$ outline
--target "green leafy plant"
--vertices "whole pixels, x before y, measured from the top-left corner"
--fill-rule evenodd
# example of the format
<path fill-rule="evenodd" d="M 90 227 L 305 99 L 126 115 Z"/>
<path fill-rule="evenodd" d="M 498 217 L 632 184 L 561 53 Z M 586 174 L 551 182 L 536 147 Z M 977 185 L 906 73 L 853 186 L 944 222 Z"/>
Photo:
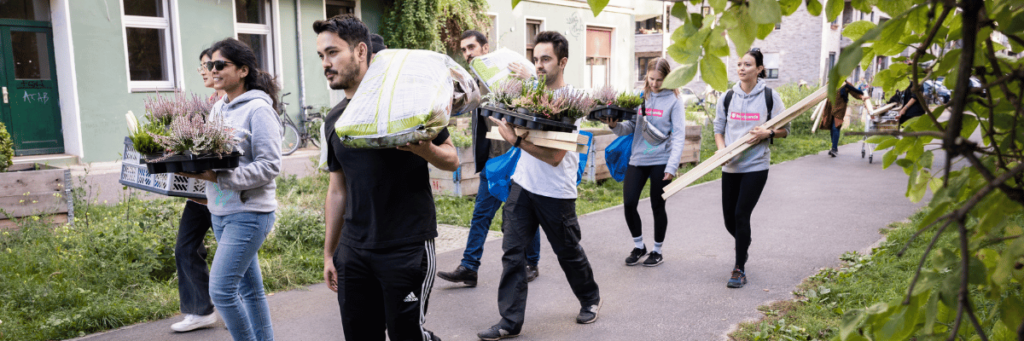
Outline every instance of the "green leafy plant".
<path fill-rule="evenodd" d="M 5 172 L 13 163 L 14 150 L 12 137 L 7 131 L 5 125 L 0 121 L 0 172 Z"/>
<path fill-rule="evenodd" d="M 617 106 L 628 109 L 637 108 L 643 103 L 643 99 L 637 94 L 627 91 L 619 94 L 616 98 L 614 103 Z"/>
<path fill-rule="evenodd" d="M 419 49 L 431 50 L 437 52 L 448 52 L 452 54 L 458 52 L 462 32 L 472 29 L 481 30 L 490 23 L 486 15 L 488 5 L 485 0 L 396 0 L 391 5 L 382 21 L 381 33 L 386 45 L 392 48 Z"/>
<path fill-rule="evenodd" d="M 455 128 L 449 127 L 450 131 L 450 135 L 452 139 L 454 146 L 460 148 L 468 148 L 472 146 L 472 141 L 471 130 L 466 128 Z"/>

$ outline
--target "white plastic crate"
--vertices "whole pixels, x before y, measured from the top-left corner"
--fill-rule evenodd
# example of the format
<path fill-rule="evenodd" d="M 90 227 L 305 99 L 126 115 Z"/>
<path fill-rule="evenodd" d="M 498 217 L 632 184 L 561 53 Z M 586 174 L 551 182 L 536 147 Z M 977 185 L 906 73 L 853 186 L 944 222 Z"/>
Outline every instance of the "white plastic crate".
<path fill-rule="evenodd" d="M 126 137 L 122 161 L 122 168 L 119 181 L 123 185 L 163 195 L 178 197 L 197 198 L 205 198 L 205 181 L 176 175 L 172 173 L 150 174 L 147 169 L 146 165 L 140 162 L 141 155 L 134 150 L 131 140 Z"/>

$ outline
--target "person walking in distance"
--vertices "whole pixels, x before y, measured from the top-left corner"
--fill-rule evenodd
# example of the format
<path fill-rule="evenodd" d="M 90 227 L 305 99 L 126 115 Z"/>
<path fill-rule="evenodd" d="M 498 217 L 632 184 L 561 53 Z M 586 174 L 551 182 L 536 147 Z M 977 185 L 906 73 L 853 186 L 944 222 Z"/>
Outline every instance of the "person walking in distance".
<path fill-rule="evenodd" d="M 828 154 L 832 157 L 836 157 L 838 153 L 838 143 L 841 136 L 841 130 L 845 117 L 850 95 L 865 102 L 870 98 L 862 91 L 847 81 L 838 90 L 835 102 L 827 101 L 824 110 L 825 117 L 822 120 L 821 127 L 830 129 L 831 145 L 831 149 Z"/>
<path fill-rule="evenodd" d="M 650 193 L 651 204 L 654 217 L 654 247 L 642 265 L 647 266 L 657 266 L 663 262 L 662 245 L 664 241 L 668 223 L 664 200 L 661 196 L 665 187 L 675 175 L 682 153 L 685 140 L 685 106 L 677 97 L 679 91 L 660 88 L 665 77 L 670 73 L 670 65 L 667 59 L 657 58 L 648 63 L 644 89 L 645 113 L 637 117 L 637 122 L 629 121 L 618 123 L 611 119 L 602 120 L 619 136 L 633 134 L 632 151 L 625 176 L 623 198 L 626 224 L 633 238 L 634 248 L 625 260 L 626 265 L 630 266 L 639 264 L 642 257 L 648 253 L 643 240 L 641 219 L 637 209 L 642 191 L 649 179 L 651 184 Z"/>
<path fill-rule="evenodd" d="M 385 340 L 385 332 L 391 341 L 428 340 L 441 340 L 423 326 L 436 269 L 434 239 L 437 235 L 436 211 L 429 183 L 427 163 L 443 170 L 455 171 L 459 165 L 457 153 L 447 130 L 442 130 L 435 139 L 388 149 L 357 149 L 344 146 L 335 131 L 335 124 L 344 112 L 368 70 L 371 44 L 370 34 L 364 23 L 354 16 L 344 15 L 314 22 L 313 29 L 317 36 L 317 50 L 330 88 L 344 91 L 347 97 L 331 110 L 325 119 L 330 177 L 325 205 L 324 279 L 330 289 L 337 292 L 344 338 L 348 340 Z"/>
<path fill-rule="evenodd" d="M 206 180 L 206 194 L 213 227 L 218 246 L 212 265 L 210 277 L 210 297 L 221 315 L 234 340 L 273 340 L 274 336 L 259 265 L 258 251 L 274 224 L 277 205 L 275 180 L 281 169 L 281 143 L 280 124 L 275 110 L 279 88 L 274 77 L 258 68 L 255 53 L 245 44 L 232 38 L 216 42 L 211 49 L 211 62 L 207 64 L 216 89 L 224 91 L 226 95 L 214 105 L 212 111 L 229 126 L 238 130 L 237 134 L 245 136 L 237 148 L 242 154 L 237 168 L 225 171 L 208 171 L 188 176 Z"/>
<path fill-rule="evenodd" d="M 479 173 L 480 183 L 476 197 L 471 226 L 461 264 L 452 272 L 438 272 L 437 276 L 447 281 L 465 284 L 472 287 L 476 285 L 480 263 L 487 234 L 495 214 L 502 205 L 502 201 L 489 194 L 487 178 L 483 170 L 487 160 L 494 157 L 502 155 L 510 149 L 511 145 L 507 142 L 487 139 L 486 134 L 494 124 L 488 120 L 474 113 L 472 117 L 474 154 L 476 167 L 475 172 Z M 471 62 L 473 58 L 489 53 L 489 46 L 486 37 L 478 31 L 471 30 L 465 32 L 462 37 L 461 46 L 462 53 L 467 62 Z M 537 228 L 537 232 L 527 251 L 527 282 L 533 281 L 539 274 L 538 266 L 540 255 L 540 230 Z"/>
<path fill-rule="evenodd" d="M 498 289 L 498 305 L 501 321 L 497 324 L 477 334 L 481 340 L 496 340 L 518 336 L 524 324 L 528 287 L 525 263 L 526 254 L 525 250 L 535 237 L 538 223 L 542 228 L 581 307 L 575 322 L 585 325 L 596 321 L 601 304 L 599 289 L 589 262 L 580 243 L 581 231 L 575 211 L 577 170 L 579 159 L 578 153 L 538 146 L 516 135 L 511 124 L 490 118 L 498 125 L 502 138 L 523 151 L 518 161 L 507 201 L 503 209 L 503 270 Z M 547 88 L 559 91 L 572 88 L 564 82 L 563 73 L 568 61 L 568 40 L 558 32 L 547 31 L 538 34 L 535 41 L 534 62 L 538 76 L 544 77 Z M 579 126 L 581 119 L 574 123 Z"/>
<path fill-rule="evenodd" d="M 727 94 L 717 109 L 714 124 L 715 141 L 719 151 L 749 134 L 753 135 L 745 142 L 752 146 L 726 163 L 722 170 L 722 202 L 724 219 L 727 231 L 735 238 L 735 265 L 727 285 L 730 288 L 742 288 L 747 282 L 747 278 L 745 266 L 751 241 L 751 214 L 758 201 L 767 180 L 770 161 L 769 143 L 773 137 L 784 138 L 789 134 L 789 125 L 773 130 L 766 129 L 760 126 L 784 110 L 784 105 L 779 94 L 766 86 L 763 80 L 765 76 L 762 53 L 756 48 L 744 54 L 737 63 L 737 73 L 739 80 Z"/>
<path fill-rule="evenodd" d="M 180 221 L 175 247 L 175 260 L 178 277 L 179 300 L 180 310 L 185 316 L 182 321 L 172 324 L 171 329 L 177 332 L 186 332 L 214 325 L 218 321 L 209 294 L 209 274 L 206 262 L 207 250 L 203 243 L 206 235 L 212 225 L 210 212 L 207 207 L 205 199 L 187 199 Z M 213 79 L 206 65 L 210 60 L 212 54 L 207 48 L 200 53 L 200 65 L 197 70 L 202 78 L 205 87 L 213 88 Z M 219 90 L 215 90 L 208 100 L 213 101 L 221 98 L 224 94 Z"/>

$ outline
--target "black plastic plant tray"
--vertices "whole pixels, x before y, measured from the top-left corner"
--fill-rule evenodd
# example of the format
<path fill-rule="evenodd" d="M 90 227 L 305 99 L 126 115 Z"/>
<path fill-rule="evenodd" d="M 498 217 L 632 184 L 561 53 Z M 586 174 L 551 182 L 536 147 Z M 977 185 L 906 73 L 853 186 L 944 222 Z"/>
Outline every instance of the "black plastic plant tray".
<path fill-rule="evenodd" d="M 599 106 L 594 109 L 588 114 L 587 118 L 596 121 L 605 118 L 611 118 L 618 121 L 626 121 L 633 120 L 637 113 L 637 109 L 629 109 L 611 105 L 607 106 Z"/>
<path fill-rule="evenodd" d="M 508 122 L 515 125 L 524 127 L 535 130 L 563 132 L 573 132 L 576 128 L 575 124 L 556 121 L 521 113 L 489 106 L 482 106 L 480 109 L 480 115 L 486 117 L 491 117 Z"/>
<path fill-rule="evenodd" d="M 143 161 L 146 164 L 147 170 L 150 174 L 171 173 L 181 172 L 196 173 L 202 172 L 208 170 L 229 169 L 238 167 L 241 154 L 236 152 L 227 155 L 219 156 L 174 155 L 157 162 Z"/>

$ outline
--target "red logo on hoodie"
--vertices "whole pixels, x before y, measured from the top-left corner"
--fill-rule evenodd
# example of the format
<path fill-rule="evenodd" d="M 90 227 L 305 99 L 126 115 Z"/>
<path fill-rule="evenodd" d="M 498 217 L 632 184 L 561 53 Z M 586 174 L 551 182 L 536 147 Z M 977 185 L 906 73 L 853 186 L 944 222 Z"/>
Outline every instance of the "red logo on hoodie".
<path fill-rule="evenodd" d="M 732 112 L 729 116 L 730 120 L 753 121 L 760 121 L 760 113 L 744 113 Z"/>
<path fill-rule="evenodd" d="M 650 108 L 646 108 L 647 112 L 646 111 L 647 116 L 662 117 L 663 117 L 663 110 Z M 643 114 L 641 109 L 638 109 L 637 112 L 639 114 Z"/>

